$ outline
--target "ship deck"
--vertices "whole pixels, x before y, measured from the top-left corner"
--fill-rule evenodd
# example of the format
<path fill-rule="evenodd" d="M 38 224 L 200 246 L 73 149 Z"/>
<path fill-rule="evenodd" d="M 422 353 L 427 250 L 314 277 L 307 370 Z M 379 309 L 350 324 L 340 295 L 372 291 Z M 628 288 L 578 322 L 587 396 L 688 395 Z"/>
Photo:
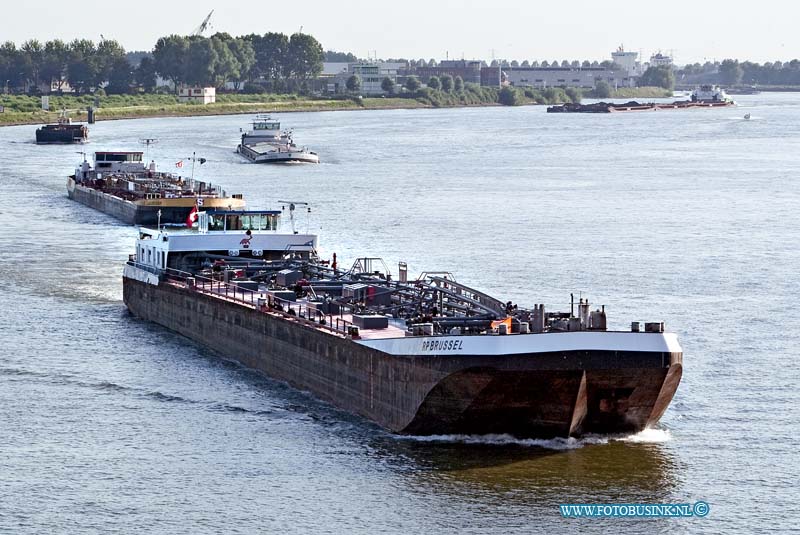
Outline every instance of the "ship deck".
<path fill-rule="evenodd" d="M 342 336 L 346 335 L 346 326 L 354 326 L 353 315 L 348 313 L 325 315 L 327 323 L 323 325 L 309 319 L 307 313 L 309 302 L 307 298 L 299 298 L 294 302 L 283 302 L 287 310 L 264 309 L 265 313 L 278 315 L 289 321 L 296 321 L 318 330 Z M 259 291 L 240 291 L 231 295 L 230 290 L 232 286 L 223 284 L 217 286 L 211 285 L 211 287 L 200 285 L 195 286 L 196 290 L 219 299 L 230 301 L 254 310 L 258 310 L 258 299 L 267 299 L 267 293 Z M 389 318 L 389 324 L 387 328 L 373 329 L 359 327 L 359 337 L 363 340 L 373 340 L 405 337 L 406 330 L 401 320 Z M 185 289 L 186 285 L 177 281 L 171 280 L 166 283 Z M 287 311 L 291 308 L 297 314 L 292 314 Z"/>

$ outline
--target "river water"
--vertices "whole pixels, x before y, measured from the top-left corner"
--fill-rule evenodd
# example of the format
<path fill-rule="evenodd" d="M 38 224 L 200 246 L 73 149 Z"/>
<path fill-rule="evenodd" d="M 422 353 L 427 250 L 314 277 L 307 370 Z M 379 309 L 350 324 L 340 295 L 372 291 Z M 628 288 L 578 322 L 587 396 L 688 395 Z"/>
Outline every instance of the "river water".
<path fill-rule="evenodd" d="M 612 328 L 626 328 L 631 320 L 664 321 L 684 347 L 685 377 L 659 427 L 631 437 L 591 437 L 580 440 L 520 441 L 505 437 L 401 438 L 281 384 L 218 358 L 211 350 L 128 314 L 121 300 L 121 272 L 137 231 L 65 197 L 65 179 L 80 159 L 75 146 L 35 146 L 33 126 L 0 128 L 0 326 L 0 533 L 164 533 L 347 532 L 535 533 L 539 532 L 722 533 L 795 528 L 800 470 L 796 448 L 800 396 L 798 302 L 800 95 L 766 93 L 740 98 L 741 108 L 610 115 L 547 115 L 543 107 L 331 112 L 280 115 L 285 126 L 323 158 L 319 166 L 270 167 L 247 164 L 232 153 L 247 116 L 146 119 L 93 124 L 88 150 L 140 150 L 139 138 L 158 138 L 147 154 L 167 169 L 193 152 L 209 160 L 194 176 L 245 194 L 250 208 L 279 208 L 284 200 L 310 202 L 313 210 L 298 217 L 298 229 L 319 232 L 323 256 L 336 252 L 343 267 L 359 256 L 382 256 L 394 271 L 399 260 L 407 261 L 411 272 L 447 270 L 465 283 L 524 305 L 568 306 L 570 291 L 606 306 Z M 694 503 L 700 499 L 711 504 L 708 517 L 673 519 L 564 519 L 558 511 L 561 503 Z"/>

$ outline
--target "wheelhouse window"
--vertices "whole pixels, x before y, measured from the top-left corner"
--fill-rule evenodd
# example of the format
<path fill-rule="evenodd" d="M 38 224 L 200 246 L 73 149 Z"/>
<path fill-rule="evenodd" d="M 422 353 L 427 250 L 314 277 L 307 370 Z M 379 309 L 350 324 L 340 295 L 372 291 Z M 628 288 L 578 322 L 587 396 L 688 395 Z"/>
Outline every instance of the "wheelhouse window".
<path fill-rule="evenodd" d="M 225 227 L 225 220 L 224 215 L 214 214 L 208 214 L 208 229 L 214 231 L 223 231 Z"/>
<path fill-rule="evenodd" d="M 208 213 L 208 230 L 213 231 L 276 231 L 278 228 L 279 218 L 279 214 L 262 213 L 216 214 Z"/>
<path fill-rule="evenodd" d="M 240 215 L 226 215 L 226 230 L 230 231 L 231 230 L 242 230 L 242 223 Z"/>

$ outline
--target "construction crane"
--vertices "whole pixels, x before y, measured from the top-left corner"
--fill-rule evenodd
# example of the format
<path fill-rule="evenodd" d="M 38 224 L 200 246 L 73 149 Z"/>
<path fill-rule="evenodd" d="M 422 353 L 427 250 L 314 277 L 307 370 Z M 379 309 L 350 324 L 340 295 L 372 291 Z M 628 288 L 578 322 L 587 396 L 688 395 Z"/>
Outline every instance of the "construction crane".
<path fill-rule="evenodd" d="M 212 9 L 210 13 L 209 13 L 198 27 L 192 32 L 191 36 L 200 36 L 205 30 L 209 28 L 209 22 L 214 10 Z"/>

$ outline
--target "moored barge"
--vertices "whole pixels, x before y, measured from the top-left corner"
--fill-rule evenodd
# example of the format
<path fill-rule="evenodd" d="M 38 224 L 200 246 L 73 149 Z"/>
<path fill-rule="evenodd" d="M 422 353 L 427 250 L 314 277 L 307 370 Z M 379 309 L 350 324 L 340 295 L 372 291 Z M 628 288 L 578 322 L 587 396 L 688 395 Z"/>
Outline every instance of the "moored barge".
<path fill-rule="evenodd" d="M 146 165 L 143 161 L 143 152 L 116 151 L 112 152 L 94 152 L 94 167 L 85 159 L 67 180 L 67 190 L 69 198 L 106 213 L 128 224 L 140 225 L 183 224 L 192 212 L 202 208 L 211 209 L 243 209 L 245 204 L 241 194 L 228 196 L 220 186 L 158 170 L 154 161 Z"/>
<path fill-rule="evenodd" d="M 88 127 L 82 124 L 77 123 L 73 124 L 70 118 L 63 112 L 55 124 L 44 125 L 36 130 L 35 135 L 37 144 L 72 144 L 88 142 Z"/>
<path fill-rule="evenodd" d="M 429 273 L 411 280 L 403 263 L 395 280 L 378 258 L 359 258 L 348 271 L 316 257 L 317 235 L 278 231 L 280 212 L 266 211 L 201 211 L 196 229 L 142 229 L 123 273 L 123 299 L 131 312 L 206 345 L 224 355 L 398 433 L 426 435 L 507 433 L 522 437 L 578 436 L 587 433 L 635 432 L 655 424 L 668 407 L 682 375 L 682 350 L 674 334 L 664 332 L 662 323 L 633 324 L 630 331 L 608 331 L 604 307 L 592 310 L 587 300 L 579 300 L 576 311 L 552 312 L 538 304 L 527 310 L 461 284 L 449 273 Z"/>

